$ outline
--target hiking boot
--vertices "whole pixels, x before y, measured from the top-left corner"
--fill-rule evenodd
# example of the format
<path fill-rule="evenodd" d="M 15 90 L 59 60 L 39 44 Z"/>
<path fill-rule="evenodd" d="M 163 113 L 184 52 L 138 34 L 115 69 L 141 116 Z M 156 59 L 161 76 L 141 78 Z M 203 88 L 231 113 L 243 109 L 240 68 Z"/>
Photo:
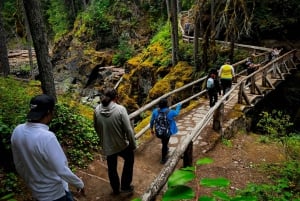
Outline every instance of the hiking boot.
<path fill-rule="evenodd" d="M 118 190 L 115 191 L 114 189 L 113 193 L 112 191 L 110 195 L 112 196 L 116 196 L 120 194 L 120 191 Z"/>
<path fill-rule="evenodd" d="M 134 190 L 134 186 L 132 185 L 130 185 L 129 188 L 124 188 L 126 189 L 121 188 L 121 193 L 132 193 Z"/>
<path fill-rule="evenodd" d="M 161 164 L 165 164 L 167 162 L 168 158 L 169 157 L 164 157 L 166 158 L 162 158 L 160 162 Z"/>

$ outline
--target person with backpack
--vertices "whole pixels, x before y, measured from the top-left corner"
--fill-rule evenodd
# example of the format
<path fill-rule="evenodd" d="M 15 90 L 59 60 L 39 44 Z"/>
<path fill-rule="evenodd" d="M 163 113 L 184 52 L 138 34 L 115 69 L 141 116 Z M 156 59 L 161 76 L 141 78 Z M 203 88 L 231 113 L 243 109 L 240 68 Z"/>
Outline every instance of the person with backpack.
<path fill-rule="evenodd" d="M 210 105 L 210 107 L 213 107 L 218 100 L 218 94 L 221 94 L 221 91 L 218 78 L 217 77 L 217 70 L 213 69 L 210 72 L 206 83 L 207 93 L 209 97 Z"/>
<path fill-rule="evenodd" d="M 165 164 L 168 158 L 168 152 L 169 150 L 168 145 L 171 135 L 177 134 L 178 130 L 175 119 L 175 117 L 179 115 L 181 107 L 181 103 L 177 105 L 175 110 L 171 109 L 169 109 L 168 104 L 168 100 L 164 98 L 160 100 L 158 106 L 160 107 L 153 110 L 150 122 L 150 127 L 152 135 L 154 135 L 159 138 L 161 139 L 162 146 L 161 155 L 161 159 L 160 163 Z"/>

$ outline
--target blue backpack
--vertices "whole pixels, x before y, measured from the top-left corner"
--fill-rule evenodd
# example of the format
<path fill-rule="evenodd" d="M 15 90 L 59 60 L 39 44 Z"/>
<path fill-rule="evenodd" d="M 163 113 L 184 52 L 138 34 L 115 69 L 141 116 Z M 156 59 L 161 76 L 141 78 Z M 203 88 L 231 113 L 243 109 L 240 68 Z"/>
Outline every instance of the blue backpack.
<path fill-rule="evenodd" d="M 154 123 L 156 136 L 159 138 L 168 137 L 170 136 L 170 127 L 169 122 L 167 118 L 168 112 L 169 114 L 169 109 L 165 111 L 158 110 L 158 117 L 156 118 Z"/>

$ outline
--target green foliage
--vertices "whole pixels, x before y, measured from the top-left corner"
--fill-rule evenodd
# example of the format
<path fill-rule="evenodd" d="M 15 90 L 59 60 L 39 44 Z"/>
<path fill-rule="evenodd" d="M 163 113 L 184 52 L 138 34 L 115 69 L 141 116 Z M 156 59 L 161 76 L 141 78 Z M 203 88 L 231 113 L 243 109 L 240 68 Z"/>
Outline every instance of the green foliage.
<path fill-rule="evenodd" d="M 168 53 L 171 53 L 172 43 L 171 45 L 170 34 L 170 26 L 168 23 L 166 24 L 162 27 L 161 28 L 161 29 L 151 40 L 150 44 L 153 44 L 158 42 L 160 44 L 165 47 L 166 50 L 169 50 Z"/>
<path fill-rule="evenodd" d="M 180 60 L 190 62 L 188 63 L 193 64 L 194 60 L 193 58 L 194 56 L 193 54 L 194 50 L 193 43 L 188 43 L 184 42 L 181 40 L 178 42 L 180 43 L 179 46 L 179 54 Z"/>
<path fill-rule="evenodd" d="M 11 201 L 17 201 L 17 200 L 13 198 L 14 194 L 15 193 L 11 193 L 9 194 L 8 194 L 2 197 L 0 197 L 0 200 Z"/>
<path fill-rule="evenodd" d="M 188 182 L 194 179 L 195 177 L 194 172 L 193 174 L 194 168 L 184 168 L 174 171 L 172 175 L 169 177 L 168 182 L 168 187 L 171 187 L 179 185 L 183 185 Z"/>
<path fill-rule="evenodd" d="M 66 8 L 64 2 L 60 0 L 52 0 L 51 2 L 50 0 L 50 5 L 47 11 L 48 17 L 49 15 L 48 21 L 51 26 L 52 30 L 54 31 L 55 39 L 56 40 L 58 39 L 68 31 L 70 27 L 70 22 L 68 18 L 68 9 L 70 9 L 71 8 Z"/>
<path fill-rule="evenodd" d="M 269 137 L 267 136 L 260 136 L 259 138 L 259 142 L 262 143 L 269 143 L 271 141 Z"/>
<path fill-rule="evenodd" d="M 253 21 L 253 25 L 258 27 L 260 36 L 262 34 L 268 35 L 270 39 L 271 38 L 280 36 L 285 35 L 293 34 L 297 37 L 297 32 L 291 31 L 286 31 L 287 27 L 295 27 L 299 26 L 300 21 L 298 16 L 300 11 L 299 2 L 298 0 L 285 1 L 284 3 L 280 0 L 274 0 L 272 1 L 257 1 L 256 8 L 254 11 L 256 16 Z"/>
<path fill-rule="evenodd" d="M 5 173 L 4 175 L 4 172 L 1 168 L 0 171 L 0 176 L 1 180 L 0 185 L 0 200 L 13 201 L 14 193 L 15 192 L 19 192 L 20 188 L 19 190 L 18 183 L 18 179 L 15 173 L 11 172 Z"/>
<path fill-rule="evenodd" d="M 16 1 L 14 0 L 5 0 L 1 9 L 2 18 L 4 26 L 7 29 L 5 30 L 9 30 L 10 26 L 15 24 L 15 20 L 13 14 L 16 13 L 17 8 Z"/>
<path fill-rule="evenodd" d="M 113 64 L 119 66 L 123 66 L 124 63 L 134 55 L 134 49 L 129 43 L 129 38 L 123 35 L 120 39 L 119 42 L 117 53 L 113 56 Z"/>
<path fill-rule="evenodd" d="M 10 148 L 10 138 L 12 131 L 17 124 L 24 122 L 28 109 L 28 105 L 30 98 L 26 90 L 23 86 L 24 83 L 20 82 L 16 82 L 15 80 L 8 78 L 0 78 L 0 98 L 1 102 L 0 111 L 0 133 L 1 139 L 0 146 L 5 147 L 8 151 Z"/>
<path fill-rule="evenodd" d="M 56 114 L 50 125 L 50 129 L 55 133 L 62 146 L 65 148 L 67 156 L 73 166 L 85 167 L 88 163 L 93 160 L 92 151 L 96 151 L 98 148 L 98 137 L 94 130 L 93 123 L 92 121 L 80 115 L 79 111 L 74 107 L 70 107 L 65 104 L 59 103 L 56 107 Z"/>
<path fill-rule="evenodd" d="M 232 147 L 232 143 L 231 140 L 230 140 L 223 138 L 222 137 L 222 142 L 225 146 L 230 147 Z"/>
<path fill-rule="evenodd" d="M 110 31 L 111 30 L 110 25 L 110 21 L 112 21 L 112 16 L 109 15 L 109 12 L 107 12 L 110 5 L 110 0 L 103 0 L 101 1 L 92 1 L 92 3 L 88 8 L 86 12 L 82 13 L 82 16 L 85 23 L 87 27 L 92 29 L 95 33 L 106 33 Z"/>
<path fill-rule="evenodd" d="M 285 142 L 286 146 L 286 150 L 285 150 L 288 156 L 293 160 L 295 160 L 300 159 L 300 134 L 298 133 L 289 134 L 292 136 L 286 138 Z"/>
<path fill-rule="evenodd" d="M 299 156 L 300 155 L 296 153 L 298 152 L 293 150 L 297 150 L 297 146 L 292 146 L 298 143 L 299 145 L 299 137 L 294 138 L 290 138 L 290 136 L 299 136 L 298 134 L 294 135 L 290 133 L 291 129 L 292 129 L 293 123 L 290 122 L 290 116 L 283 113 L 284 112 L 274 110 L 270 113 L 266 112 L 263 112 L 260 114 L 261 118 L 258 122 L 257 124 L 257 128 L 260 129 L 260 132 L 265 134 L 271 138 L 280 141 L 284 147 L 287 158 L 288 157 L 294 158 Z M 298 145 L 298 149 L 299 151 L 299 147 Z"/>
<path fill-rule="evenodd" d="M 299 185 L 300 177 L 300 166 L 299 161 L 289 161 L 282 165 L 268 165 L 265 170 L 270 172 L 269 174 L 274 182 L 271 184 L 250 184 L 244 189 L 239 191 L 238 194 L 245 196 L 254 195 L 256 198 L 256 200 L 280 201 L 299 201 L 300 197 L 300 193 L 297 189 Z"/>
<path fill-rule="evenodd" d="M 260 129 L 261 133 L 265 133 L 265 134 L 275 138 L 285 137 L 289 132 L 290 129 L 293 125 L 294 124 L 290 122 L 290 116 L 285 114 L 281 111 L 279 111 L 273 110 L 271 113 L 267 112 L 263 112 L 260 114 L 261 118 L 258 122 L 257 124 L 257 128 Z"/>

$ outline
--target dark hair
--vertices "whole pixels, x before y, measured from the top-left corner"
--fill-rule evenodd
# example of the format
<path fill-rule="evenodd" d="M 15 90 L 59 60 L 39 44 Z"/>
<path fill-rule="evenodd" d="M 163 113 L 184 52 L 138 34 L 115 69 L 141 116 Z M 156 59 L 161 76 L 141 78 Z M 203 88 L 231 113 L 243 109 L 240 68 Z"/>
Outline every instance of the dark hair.
<path fill-rule="evenodd" d="M 101 101 L 102 105 L 106 107 L 111 101 L 117 98 L 117 91 L 115 89 L 111 88 L 106 88 L 108 89 L 105 89 L 102 96 L 101 97 Z"/>
<path fill-rule="evenodd" d="M 160 100 L 158 105 L 160 109 L 168 107 L 168 100 L 165 98 L 164 98 Z"/>

